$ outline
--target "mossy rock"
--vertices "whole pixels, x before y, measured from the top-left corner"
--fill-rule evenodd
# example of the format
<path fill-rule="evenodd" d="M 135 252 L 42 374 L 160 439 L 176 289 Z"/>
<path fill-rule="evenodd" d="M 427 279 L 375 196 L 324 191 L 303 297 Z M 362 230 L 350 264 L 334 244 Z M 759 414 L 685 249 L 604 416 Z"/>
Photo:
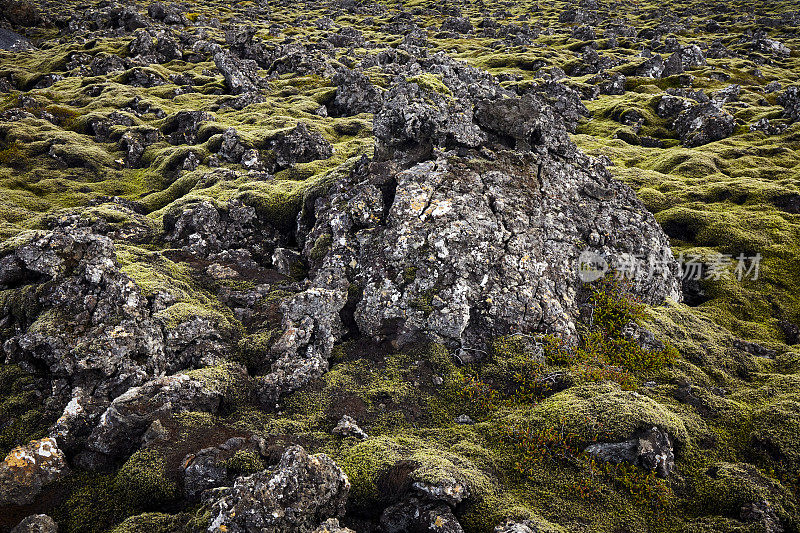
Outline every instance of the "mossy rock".
<path fill-rule="evenodd" d="M 130 502 L 132 506 L 140 508 L 150 508 L 168 503 L 176 499 L 178 495 L 178 487 L 175 481 L 167 477 L 164 457 L 155 450 L 147 449 L 141 449 L 133 454 L 117 473 L 115 482 L 124 498 Z"/>

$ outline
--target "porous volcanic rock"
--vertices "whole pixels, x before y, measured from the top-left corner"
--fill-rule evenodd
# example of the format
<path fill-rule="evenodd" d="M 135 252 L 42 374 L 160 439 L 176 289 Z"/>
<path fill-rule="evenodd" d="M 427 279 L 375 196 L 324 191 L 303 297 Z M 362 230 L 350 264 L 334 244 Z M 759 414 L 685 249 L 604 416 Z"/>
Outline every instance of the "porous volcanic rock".
<path fill-rule="evenodd" d="M 276 532 L 297 533 L 313 531 L 331 518 L 343 516 L 350 484 L 344 472 L 325 454 L 308 455 L 301 446 L 292 446 L 285 451 L 278 466 L 272 470 L 267 470 L 245 477 L 238 478 L 233 486 L 207 492 L 206 499 L 211 505 L 211 518 L 208 529 L 209 533 L 221 531 L 236 533 L 272 531 Z"/>

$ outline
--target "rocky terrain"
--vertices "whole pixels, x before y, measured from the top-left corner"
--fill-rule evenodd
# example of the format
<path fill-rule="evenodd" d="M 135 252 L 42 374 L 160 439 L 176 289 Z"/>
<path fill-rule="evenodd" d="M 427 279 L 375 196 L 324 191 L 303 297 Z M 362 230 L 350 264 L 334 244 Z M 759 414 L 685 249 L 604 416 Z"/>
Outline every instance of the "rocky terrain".
<path fill-rule="evenodd" d="M 300 2 L 0 0 L 0 459 L 0 532 L 442 532 L 797 532 L 800 523 L 800 116 L 800 5 L 792 2 L 504 1 L 500 3 L 343 0 Z"/>

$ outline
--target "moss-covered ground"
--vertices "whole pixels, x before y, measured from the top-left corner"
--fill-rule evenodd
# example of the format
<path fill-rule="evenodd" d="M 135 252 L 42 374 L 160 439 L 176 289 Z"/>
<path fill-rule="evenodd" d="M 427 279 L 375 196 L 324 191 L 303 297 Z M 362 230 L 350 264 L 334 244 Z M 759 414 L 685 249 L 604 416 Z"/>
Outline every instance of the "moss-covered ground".
<path fill-rule="evenodd" d="M 217 416 L 190 413 L 165 422 L 182 437 L 180 447 L 156 446 L 137 452 L 114 472 L 95 474 L 74 470 L 35 511 L 51 513 L 65 532 L 192 531 L 207 518 L 204 507 L 181 504 L 179 464 L 192 445 L 215 446 L 231 436 L 261 434 L 278 450 L 291 442 L 334 457 L 353 483 L 348 511 L 355 530 L 413 482 L 453 479 L 467 484 L 471 495 L 455 512 L 466 531 L 485 532 L 509 518 L 532 518 L 555 531 L 765 532 L 762 523 L 742 521 L 742 505 L 766 500 L 789 532 L 800 528 L 800 329 L 800 125 L 794 124 L 778 135 L 750 132 L 748 126 L 762 117 L 781 123 L 783 110 L 766 84 L 796 85 L 800 72 L 800 34 L 795 26 L 777 24 L 767 32 L 793 50 L 787 58 L 747 50 L 741 36 L 766 27 L 757 20 L 800 9 L 796 2 L 625 1 L 601 4 L 600 12 L 634 27 L 641 36 L 674 19 L 667 33 L 683 44 L 719 40 L 738 55 L 689 70 L 694 88 L 710 93 L 734 83 L 741 85 L 739 100 L 725 107 L 738 121 L 732 137 L 695 148 L 682 147 L 668 120 L 655 113 L 661 94 L 680 83 L 677 77 L 654 79 L 630 76 L 630 63 L 648 41 L 620 36 L 612 46 L 597 27 L 601 55 L 626 62 L 612 69 L 628 75 L 625 93 L 583 100 L 592 115 L 581 120 L 572 139 L 589 155 L 609 157 L 611 174 L 631 186 L 670 236 L 675 253 L 710 263 L 716 254 L 761 256 L 758 279 L 737 280 L 732 271 L 701 283 L 701 298 L 647 309 L 625 299 L 624 287 L 600 288 L 592 305 L 611 317 L 586 326 L 579 349 L 566 350 L 555 339 L 499 338 L 481 363 L 461 367 L 441 345 L 423 345 L 401 351 L 353 339 L 336 347 L 329 372 L 306 388 L 287 396 L 279 410 L 265 409 L 243 396 Z M 194 90 L 179 95 L 173 82 L 148 88 L 130 86 L 124 72 L 100 76 L 67 75 L 72 54 L 127 56 L 130 37 L 88 36 L 77 40 L 50 27 L 30 30 L 43 46 L 29 52 L 0 52 L 0 78 L 10 79 L 16 89 L 0 95 L 0 240 L 8 241 L 70 213 L 119 228 L 138 226 L 158 235 L 165 215 L 203 199 L 222 206 L 235 199 L 255 208 L 260 217 L 288 233 L 304 203 L 373 148 L 371 115 L 325 116 L 318 111 L 334 97 L 333 81 L 322 75 L 272 75 L 262 101 L 238 110 L 225 106 L 224 81 L 212 62 L 175 60 L 147 67 L 167 81 L 177 74 L 191 78 Z M 401 4 L 427 33 L 429 47 L 498 75 L 508 87 L 533 82 L 552 66 L 569 72 L 578 62 L 580 41 L 570 36 L 575 24 L 558 21 L 570 2 L 440 2 L 413 0 Z M 239 340 L 232 357 L 254 369 L 276 336 L 278 303 L 290 294 L 276 288 L 257 304 L 261 321 L 242 323 L 219 296 L 250 287 L 249 279 L 213 280 L 157 239 L 116 242 L 119 265 L 148 295 L 166 289 L 175 300 L 160 316 L 168 326 L 195 315 L 209 318 Z M 252 23 L 265 44 L 322 42 L 330 33 L 313 22 L 326 15 L 338 26 L 357 28 L 374 48 L 338 48 L 336 58 L 343 66 L 400 43 L 403 37 L 387 30 L 399 3 L 319 2 L 229 2 L 185 1 L 189 20 L 222 43 L 224 33 L 207 22 Z M 246 144 L 268 155 L 270 141 L 303 121 L 333 145 L 333 157 L 284 169 L 268 179 L 223 161 L 221 169 L 209 165 L 226 129 L 234 127 Z M 13 365 L 0 366 L 0 456 L 16 445 L 45 435 L 53 419 L 32 375 Z M 586 443 L 625 440 L 638 429 L 655 425 L 667 430 L 675 440 L 676 470 L 666 481 L 637 468 L 601 466 L 580 453 Z M 172 145 L 164 139 L 146 148 L 139 168 L 126 168 L 118 139 L 126 127 L 112 126 L 107 143 L 96 140 L 91 124 L 113 112 L 125 113 L 137 127 L 161 129 L 178 111 L 207 110 L 214 117 L 199 130 L 196 144 Z M 457 36 L 438 29 L 456 9 L 477 26 L 487 16 L 502 24 L 531 24 L 543 30 L 528 46 L 475 34 Z M 664 350 L 649 355 L 626 343 L 618 328 L 621 319 L 635 319 L 664 343 Z M 365 441 L 332 435 L 331 430 L 344 414 L 354 417 L 369 436 Z M 440 78 L 427 74 L 411 81 L 447 95 Z M 41 1 L 38 7 L 52 18 L 72 2 Z M 115 208 L 114 196 L 137 202 L 138 218 Z M 589 74 L 561 80 L 579 90 L 588 86 Z M 622 122 L 632 111 L 644 120 L 637 132 Z M 388 82 L 377 66 L 365 72 L 377 86 Z M 196 170 L 181 170 L 190 150 L 201 160 Z M 46 74 L 65 76 L 48 87 L 36 88 Z M 642 146 L 643 136 L 662 141 L 661 149 Z M 19 120 L 6 119 L 18 107 L 30 114 Z M 240 457 L 242 472 L 255 467 L 252 458 Z M 13 525 L 13 518 L 0 518 L 0 531 Z M 13 509 L 10 516 L 18 520 L 27 509 Z M 468 415 L 473 423 L 456 423 L 458 415 Z M 725 31 L 708 29 L 715 20 Z"/>

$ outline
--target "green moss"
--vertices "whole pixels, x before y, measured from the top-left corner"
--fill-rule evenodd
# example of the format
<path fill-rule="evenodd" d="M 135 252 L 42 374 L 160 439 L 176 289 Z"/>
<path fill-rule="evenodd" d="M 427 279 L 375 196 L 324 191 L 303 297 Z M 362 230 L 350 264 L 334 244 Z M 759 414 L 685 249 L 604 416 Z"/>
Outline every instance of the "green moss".
<path fill-rule="evenodd" d="M 114 476 L 109 474 L 76 473 L 71 476 L 66 483 L 69 494 L 64 503 L 54 510 L 52 515 L 59 525 L 59 530 L 68 533 L 100 533 L 106 531 L 123 519 L 135 513 L 135 506 L 121 494 Z"/>
<path fill-rule="evenodd" d="M 587 444 L 597 437 L 610 441 L 618 441 L 627 439 L 638 430 L 656 426 L 668 431 L 678 443 L 689 444 L 691 431 L 697 431 L 697 423 L 690 418 L 683 417 L 653 399 L 633 391 L 624 391 L 615 383 L 580 385 L 551 396 L 535 406 L 523 408 L 519 407 L 503 409 L 497 414 L 499 419 L 509 422 L 551 427 L 559 426 L 564 431 L 580 436 Z"/>
<path fill-rule="evenodd" d="M 332 234 L 325 233 L 316 238 L 310 253 L 311 260 L 320 260 L 325 257 L 330 249 L 333 237 Z"/>
<path fill-rule="evenodd" d="M 267 466 L 264 461 L 258 453 L 251 451 L 247 451 L 239 450 L 230 458 L 222 462 L 222 466 L 226 468 L 231 472 L 237 475 L 245 475 L 250 474 L 264 470 Z"/>
<path fill-rule="evenodd" d="M 438 75 L 429 73 L 425 73 L 408 78 L 407 81 L 417 84 L 421 88 L 445 96 L 452 96 L 452 91 L 443 83 L 441 75 Z"/>
<path fill-rule="evenodd" d="M 18 365 L 6 364 L 0 366 L 0 456 L 4 457 L 13 448 L 34 439 L 46 437 L 50 425 L 54 420 L 54 416 L 46 413 L 42 396 L 36 391 L 34 376 L 24 371 Z"/>
<path fill-rule="evenodd" d="M 774 512 L 788 525 L 797 525 L 796 501 L 792 493 L 778 482 L 751 465 L 738 463 L 717 463 L 710 468 L 696 480 L 697 505 L 704 511 L 734 518 L 739 518 L 743 505 L 758 502 L 767 502 Z"/>
<path fill-rule="evenodd" d="M 152 508 L 173 501 L 178 495 L 177 483 L 166 476 L 164 458 L 156 451 L 145 448 L 135 452 L 121 468 L 115 478 L 115 482 L 120 492 L 127 501 L 139 508 Z"/>

